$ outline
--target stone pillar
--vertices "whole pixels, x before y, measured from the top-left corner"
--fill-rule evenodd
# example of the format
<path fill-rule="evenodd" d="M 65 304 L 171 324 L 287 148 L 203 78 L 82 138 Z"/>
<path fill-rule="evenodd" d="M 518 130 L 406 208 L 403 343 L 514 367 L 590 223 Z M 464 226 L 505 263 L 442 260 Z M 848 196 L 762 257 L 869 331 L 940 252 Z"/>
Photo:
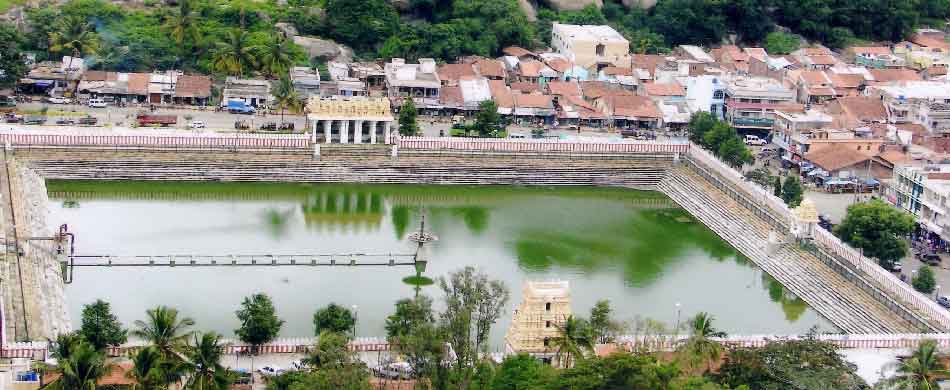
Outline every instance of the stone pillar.
<path fill-rule="evenodd" d="M 312 122 L 311 131 L 311 142 L 315 144 L 317 143 L 317 136 L 318 124 L 319 120 L 315 120 Z"/>
<path fill-rule="evenodd" d="M 369 121 L 370 137 L 370 143 L 372 144 L 376 144 L 376 132 L 377 134 L 378 121 Z"/>
<path fill-rule="evenodd" d="M 354 135 L 354 143 L 358 144 L 362 143 L 363 125 L 364 121 L 362 120 L 356 120 L 355 122 Z"/>
<path fill-rule="evenodd" d="M 333 120 L 326 120 L 324 121 L 325 143 L 328 143 L 327 144 L 331 143 L 332 124 Z"/>
<path fill-rule="evenodd" d="M 385 138 L 384 139 L 386 144 L 390 144 L 391 142 L 390 125 L 392 124 L 388 121 L 384 121 L 384 134 Z"/>
<path fill-rule="evenodd" d="M 349 142 L 348 139 L 348 134 L 349 120 L 343 120 L 342 122 L 341 120 L 340 135 L 340 142 L 341 144 L 345 144 Z"/>

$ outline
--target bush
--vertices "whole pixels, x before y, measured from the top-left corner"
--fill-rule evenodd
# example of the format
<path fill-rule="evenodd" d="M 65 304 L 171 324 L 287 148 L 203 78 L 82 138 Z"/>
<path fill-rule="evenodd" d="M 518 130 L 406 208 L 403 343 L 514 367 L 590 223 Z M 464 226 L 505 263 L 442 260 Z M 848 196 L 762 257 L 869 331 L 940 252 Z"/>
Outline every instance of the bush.
<path fill-rule="evenodd" d="M 914 289 L 922 293 L 928 294 L 933 293 L 936 287 L 936 280 L 932 269 L 928 266 L 924 266 L 918 270 L 917 274 L 912 278 L 912 285 Z"/>

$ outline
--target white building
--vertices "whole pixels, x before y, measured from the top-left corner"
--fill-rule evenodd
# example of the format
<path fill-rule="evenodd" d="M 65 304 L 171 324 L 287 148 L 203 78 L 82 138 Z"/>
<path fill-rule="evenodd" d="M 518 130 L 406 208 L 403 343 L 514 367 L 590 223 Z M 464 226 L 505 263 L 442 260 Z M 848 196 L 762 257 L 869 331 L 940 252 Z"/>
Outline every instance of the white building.
<path fill-rule="evenodd" d="M 320 142 L 327 143 L 367 143 L 371 144 L 382 143 L 390 144 L 391 138 L 391 125 L 394 119 L 391 114 L 389 100 L 385 98 L 354 97 L 350 98 L 321 98 L 317 96 L 312 96 L 307 105 L 308 113 L 307 117 L 311 134 L 311 138 L 314 143 Z"/>
<path fill-rule="evenodd" d="M 869 88 L 869 95 L 881 97 L 885 104 L 888 114 L 888 120 L 893 123 L 917 123 L 923 125 L 930 133 L 950 133 L 950 83 L 931 81 L 908 81 L 897 85 L 873 86 Z"/>
<path fill-rule="evenodd" d="M 539 358 L 552 363 L 556 350 L 549 341 L 560 336 L 560 328 L 572 314 L 569 283 L 565 281 L 537 282 L 528 281 L 523 286 L 523 300 L 513 314 L 511 324 L 505 336 L 506 346 L 506 353 L 528 353 Z"/>
<path fill-rule="evenodd" d="M 628 67 L 631 62 L 629 51 L 629 42 L 618 32 L 611 27 L 604 25 L 573 25 L 553 23 L 551 45 L 554 50 L 563 55 L 571 62 L 580 67 L 597 71 L 607 66 L 615 66 Z"/>
<path fill-rule="evenodd" d="M 439 101 L 441 86 L 441 81 L 438 75 L 435 60 L 430 58 L 420 59 L 418 64 L 407 64 L 403 58 L 393 58 L 390 63 L 385 64 L 386 82 L 388 94 L 393 104 L 399 106 L 407 98 L 411 97 L 417 109 L 424 111 L 431 110 L 435 111 L 441 108 Z"/>

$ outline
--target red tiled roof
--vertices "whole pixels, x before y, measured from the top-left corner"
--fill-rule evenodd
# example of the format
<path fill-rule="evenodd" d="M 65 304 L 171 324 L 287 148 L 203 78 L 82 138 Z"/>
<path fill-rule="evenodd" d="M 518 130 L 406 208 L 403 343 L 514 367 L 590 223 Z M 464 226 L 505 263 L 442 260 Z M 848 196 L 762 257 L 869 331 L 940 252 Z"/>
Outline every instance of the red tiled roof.
<path fill-rule="evenodd" d="M 526 61 L 520 61 L 518 67 L 519 65 L 520 75 L 527 77 L 539 77 L 544 64 L 539 61 L 533 60 Z"/>
<path fill-rule="evenodd" d="M 584 81 L 580 83 L 582 91 L 584 97 L 590 99 L 595 99 L 609 94 L 614 95 L 634 95 L 634 93 L 627 90 L 621 89 L 602 81 Z"/>
<path fill-rule="evenodd" d="M 817 166 L 829 172 L 833 172 L 846 167 L 868 160 L 869 157 L 851 148 L 841 147 L 842 148 L 832 147 L 827 147 L 808 153 L 804 158 Z"/>
<path fill-rule="evenodd" d="M 610 96 L 608 103 L 614 107 L 614 115 L 647 118 L 662 118 L 662 114 L 653 100 L 648 97 L 642 96 L 635 96 L 631 95 L 621 96 Z"/>
<path fill-rule="evenodd" d="M 210 76 L 196 75 L 182 75 L 177 78 L 175 97 L 187 97 L 206 98 L 211 96 L 211 86 L 212 84 Z"/>
<path fill-rule="evenodd" d="M 818 65 L 833 65 L 837 62 L 835 58 L 831 55 L 811 55 L 809 57 L 812 63 Z"/>
<path fill-rule="evenodd" d="M 913 43 L 923 47 L 938 48 L 942 50 L 946 51 L 950 50 L 950 43 L 945 40 L 934 37 L 918 34 L 910 36 L 909 40 Z"/>
<path fill-rule="evenodd" d="M 578 84 L 573 81 L 559 81 L 555 80 L 547 83 L 548 90 L 551 95 L 572 96 L 581 96 L 581 91 Z"/>
<path fill-rule="evenodd" d="M 439 100 L 441 104 L 448 106 L 453 106 L 457 107 L 463 105 L 464 101 L 463 95 L 460 87 L 456 86 L 447 86 L 441 88 L 440 93 Z"/>
<path fill-rule="evenodd" d="M 764 48 L 745 48 L 744 50 L 751 58 L 755 58 L 761 61 L 765 61 L 765 59 L 768 55 Z"/>
<path fill-rule="evenodd" d="M 500 61 L 491 59 L 478 59 L 475 63 L 478 70 L 481 75 L 487 77 L 499 77 L 504 78 L 506 75 L 504 64 Z"/>
<path fill-rule="evenodd" d="M 840 109 L 840 118 L 836 118 L 836 125 L 844 127 L 855 126 L 864 122 L 871 122 L 882 121 L 886 119 L 887 115 L 885 107 L 882 101 L 878 98 L 863 96 L 858 96 L 854 97 L 840 97 L 831 103 L 832 106 L 837 105 Z"/>
<path fill-rule="evenodd" d="M 821 47 L 813 47 L 809 48 L 805 48 L 801 49 L 803 54 L 806 56 L 825 55 L 829 55 L 832 53 L 827 48 Z"/>
<path fill-rule="evenodd" d="M 440 80 L 456 81 L 460 79 L 464 76 L 474 76 L 476 75 L 471 63 L 462 63 L 460 64 L 444 64 L 438 67 L 437 72 Z"/>
<path fill-rule="evenodd" d="M 652 83 L 644 85 L 645 92 L 650 96 L 685 96 L 686 92 L 678 83 Z"/>
<path fill-rule="evenodd" d="M 831 83 L 824 71 L 803 71 L 800 76 L 807 86 L 814 86 L 827 85 Z"/>
<path fill-rule="evenodd" d="M 146 73 L 128 73 L 128 90 L 130 94 L 135 95 L 148 95 L 148 88 L 150 81 L 150 74 Z"/>
<path fill-rule="evenodd" d="M 807 88 L 810 95 L 817 96 L 835 96 L 835 91 L 832 87 L 815 86 L 811 86 Z"/>
<path fill-rule="evenodd" d="M 510 46 L 502 49 L 503 54 L 511 56 L 519 57 L 528 56 L 535 56 L 535 53 L 523 48 L 516 46 Z"/>
<path fill-rule="evenodd" d="M 88 81 L 113 81 L 117 80 L 118 73 L 114 72 L 99 71 L 93 70 L 89 70 L 83 73 L 83 80 Z"/>
<path fill-rule="evenodd" d="M 547 65 L 552 69 L 560 73 L 563 73 L 569 70 L 572 66 L 570 62 L 564 59 L 560 58 L 554 58 L 548 61 L 547 60 Z"/>
<path fill-rule="evenodd" d="M 884 55 L 891 54 L 891 50 L 889 47 L 881 46 L 873 46 L 869 47 L 859 46 L 855 46 L 848 49 L 856 55 L 864 54 L 867 55 Z"/>
<path fill-rule="evenodd" d="M 602 69 L 605 75 L 619 75 L 632 76 L 634 71 L 630 68 L 611 66 L 607 66 Z"/>
<path fill-rule="evenodd" d="M 832 83 L 835 88 L 857 88 L 864 83 L 864 77 L 862 74 L 848 73 L 828 73 L 827 75 L 831 80 Z"/>
<path fill-rule="evenodd" d="M 909 81 L 918 81 L 922 78 L 916 73 L 909 69 L 870 69 L 869 72 L 873 76 L 875 81 L 880 82 Z"/>
<path fill-rule="evenodd" d="M 525 82 L 512 82 L 510 86 L 512 90 L 526 93 L 535 92 L 540 92 L 540 85 L 535 83 Z"/>
<path fill-rule="evenodd" d="M 489 86 L 492 97 L 498 107 L 513 108 L 514 106 L 514 100 L 510 89 L 503 80 L 489 80 Z"/>
<path fill-rule="evenodd" d="M 514 94 L 516 107 L 533 108 L 544 108 L 553 109 L 553 103 L 552 96 L 538 93 L 533 93 L 529 94 Z"/>
<path fill-rule="evenodd" d="M 743 62 L 748 61 L 749 55 L 744 52 L 738 47 L 734 45 L 726 45 L 721 48 L 724 53 L 728 53 L 733 60 L 739 62 Z"/>
<path fill-rule="evenodd" d="M 948 71 L 947 67 L 945 66 L 932 66 L 928 68 L 927 67 L 927 71 L 929 75 L 929 76 L 933 77 L 934 76 L 938 76 L 947 75 Z"/>
<path fill-rule="evenodd" d="M 632 68 L 638 68 L 647 70 L 651 76 L 653 76 L 658 65 L 666 62 L 666 58 L 660 55 L 656 55 L 634 54 L 632 57 Z"/>

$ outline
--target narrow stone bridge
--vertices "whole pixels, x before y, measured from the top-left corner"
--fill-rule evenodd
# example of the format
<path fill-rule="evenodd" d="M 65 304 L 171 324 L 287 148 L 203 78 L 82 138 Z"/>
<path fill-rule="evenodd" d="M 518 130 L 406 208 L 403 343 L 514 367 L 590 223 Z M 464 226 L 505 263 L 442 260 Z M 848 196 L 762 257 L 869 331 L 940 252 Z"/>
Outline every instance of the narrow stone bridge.
<path fill-rule="evenodd" d="M 335 183 L 568 186 L 600 186 L 662 191 L 846 333 L 922 333 L 945 332 L 950 326 L 950 315 L 929 298 L 918 293 L 820 228 L 812 242 L 797 243 L 789 236 L 793 216 L 780 200 L 754 185 L 701 149 L 684 143 L 626 142 L 593 145 L 531 140 L 491 141 L 440 139 L 399 140 L 396 145 L 360 145 L 302 146 L 293 139 L 274 143 L 242 137 L 239 144 L 226 143 L 220 147 L 212 142 L 191 139 L 180 141 L 164 136 L 153 145 L 148 136 L 138 136 L 133 140 L 109 138 L 123 147 L 110 147 L 107 140 L 85 137 L 79 146 L 45 135 L 40 145 L 35 137 L 6 138 L 0 131 L 0 140 L 11 145 L 12 155 L 5 160 L 21 190 L 12 196 L 17 221 L 27 219 L 39 227 L 47 199 L 43 179 L 106 180 L 236 181 Z M 3 317 L 7 340 L 43 339 L 68 328 L 59 267 L 48 248 L 41 257 L 34 257 L 21 286 L 15 283 L 16 256 L 6 256 L 2 269 Z M 783 243 L 775 249 L 765 246 L 773 230 Z M 31 200 L 18 200 L 17 193 L 30 193 Z M 10 224 L 4 209 L 4 228 Z"/>

